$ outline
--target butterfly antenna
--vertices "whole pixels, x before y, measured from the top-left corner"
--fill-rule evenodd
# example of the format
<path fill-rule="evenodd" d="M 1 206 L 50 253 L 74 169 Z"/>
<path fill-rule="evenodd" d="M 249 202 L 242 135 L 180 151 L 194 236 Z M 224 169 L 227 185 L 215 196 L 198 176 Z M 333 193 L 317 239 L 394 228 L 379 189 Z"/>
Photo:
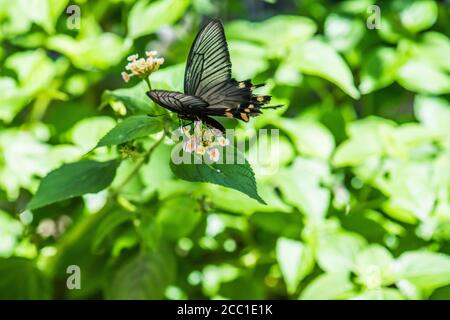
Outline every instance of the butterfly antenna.
<path fill-rule="evenodd" d="M 274 106 L 269 106 L 261 107 L 261 109 L 275 109 L 285 106 L 283 105 L 276 105 Z"/>
<path fill-rule="evenodd" d="M 155 117 L 164 116 L 169 114 L 171 113 L 167 113 L 163 114 L 155 115 L 147 114 L 147 116 L 151 117 Z"/>

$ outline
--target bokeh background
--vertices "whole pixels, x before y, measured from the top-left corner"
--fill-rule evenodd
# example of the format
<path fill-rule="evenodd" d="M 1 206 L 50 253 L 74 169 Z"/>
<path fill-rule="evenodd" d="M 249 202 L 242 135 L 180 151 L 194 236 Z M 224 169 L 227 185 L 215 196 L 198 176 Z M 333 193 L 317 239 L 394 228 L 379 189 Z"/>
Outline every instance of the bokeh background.
<path fill-rule="evenodd" d="M 0 0 L 0 229 L 0 299 L 450 299 L 450 104 L 450 77 L 449 4 L 445 1 L 330 1 L 287 0 L 255 1 L 182 0 L 130 1 Z M 257 177 L 259 192 L 268 203 L 267 207 L 232 189 L 177 180 L 169 169 L 171 142 L 166 140 L 125 187 L 115 189 L 133 167 L 134 158 L 124 160 L 111 187 L 99 193 L 89 194 L 32 211 L 24 209 L 45 175 L 63 163 L 80 160 L 119 120 L 137 111 L 129 99 L 151 106 L 136 79 L 125 85 L 120 76 L 128 55 L 153 49 L 166 59 L 163 67 L 152 76 L 153 87 L 182 90 L 184 64 L 194 36 L 209 16 L 223 19 L 236 78 L 267 82 L 263 91 L 287 107 L 270 111 L 244 125 L 232 121 L 224 122 L 227 127 L 236 127 L 242 136 L 258 128 L 280 128 L 280 145 L 265 152 L 264 160 L 252 164 Z M 70 290 L 67 285 L 71 264 L 81 268 L 81 288 Z M 98 148 L 89 157 L 100 160 L 118 152 L 113 148 Z M 79 22 L 73 11 L 66 13 L 68 5 L 80 6 Z M 136 144 L 152 141 L 151 135 Z"/>

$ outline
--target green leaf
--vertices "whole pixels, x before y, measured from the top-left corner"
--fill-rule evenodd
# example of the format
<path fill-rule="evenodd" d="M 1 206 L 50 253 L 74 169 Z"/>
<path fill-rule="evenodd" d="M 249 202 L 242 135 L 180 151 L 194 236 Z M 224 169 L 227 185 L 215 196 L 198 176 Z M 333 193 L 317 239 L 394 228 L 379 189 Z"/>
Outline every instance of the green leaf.
<path fill-rule="evenodd" d="M 248 42 L 234 40 L 228 41 L 228 44 L 230 53 L 231 61 L 234 66 L 239 66 L 239 68 L 236 68 L 232 71 L 234 76 L 239 79 L 246 79 L 255 77 L 258 74 L 265 71 L 269 67 L 269 63 L 267 60 L 267 55 L 265 50 L 259 46 Z"/>
<path fill-rule="evenodd" d="M 91 34 L 87 37 L 76 39 L 70 36 L 63 34 L 58 34 L 47 39 L 47 48 L 59 52 L 63 54 L 70 59 L 75 66 L 81 69 L 87 70 L 106 69 L 112 66 L 117 65 L 128 51 L 131 45 L 131 41 L 128 39 L 123 39 L 113 33 L 106 32 L 99 34 Z M 119 79 L 120 75 L 117 76 Z"/>
<path fill-rule="evenodd" d="M 71 141 L 78 146 L 82 147 L 85 152 L 92 150 L 96 145 L 100 139 L 116 125 L 116 122 L 113 118 L 104 116 L 93 117 L 85 118 L 75 124 L 71 130 Z"/>
<path fill-rule="evenodd" d="M 5 299 L 22 300 L 29 299 L 50 299 L 50 283 L 36 267 L 33 261 L 23 258 L 13 257 L 8 259 L 4 259 L 0 258 L 0 274 L 3 275 L 0 281 L 0 299 L 4 300 Z"/>
<path fill-rule="evenodd" d="M 346 232 L 335 232 L 321 236 L 316 256 L 320 267 L 327 272 L 335 272 L 352 271 L 354 266 L 355 261 L 361 249 L 365 246 L 366 242 L 362 237 L 357 234 Z"/>
<path fill-rule="evenodd" d="M 166 248 L 159 248 L 159 251 L 141 252 L 119 266 L 108 281 L 105 288 L 105 299 L 134 300 L 163 299 L 166 287 L 172 283 L 175 277 L 176 267 L 171 251 Z"/>
<path fill-rule="evenodd" d="M 298 157 L 294 163 L 290 168 L 285 169 L 278 175 L 276 180 L 283 196 L 286 202 L 297 207 L 306 217 L 316 222 L 322 221 L 325 217 L 327 213 L 330 201 L 330 190 L 322 185 L 328 179 L 330 174 L 328 165 L 322 161 L 311 159 L 302 158 Z"/>
<path fill-rule="evenodd" d="M 397 260 L 397 266 L 399 277 L 407 280 L 422 290 L 432 290 L 450 284 L 450 256 L 440 253 L 425 251 L 404 252 Z"/>
<path fill-rule="evenodd" d="M 304 42 L 313 36 L 317 28 L 315 23 L 312 19 L 305 17 L 285 15 L 278 15 L 261 22 L 253 22 L 241 20 L 233 21 L 226 25 L 226 34 L 229 39 L 253 41 L 264 45 L 270 56 L 279 57 L 284 57 L 293 45 Z M 267 36 L 273 34 L 278 36 L 275 37 Z"/>
<path fill-rule="evenodd" d="M 158 211 L 156 221 L 162 228 L 163 234 L 166 238 L 174 240 L 187 236 L 191 233 L 200 221 L 201 217 L 201 213 L 198 202 L 193 197 L 185 196 L 179 196 L 170 198 L 164 201 Z"/>
<path fill-rule="evenodd" d="M 365 25 L 361 20 L 357 19 L 353 19 L 349 17 L 344 15 L 337 14 L 331 13 L 327 18 L 325 22 L 324 28 L 324 32 L 326 37 L 329 42 L 336 50 L 341 51 L 345 51 L 354 48 L 364 35 L 365 29 Z"/>
<path fill-rule="evenodd" d="M 236 149 L 230 151 L 231 145 L 225 149 L 227 153 L 234 155 L 233 159 L 244 160 L 244 163 L 234 163 L 238 161 L 226 164 L 227 161 L 222 161 L 225 163 L 206 163 L 207 160 L 202 159 L 198 155 L 194 154 L 189 163 L 185 163 L 175 164 L 172 160 L 170 164 L 172 171 L 178 178 L 189 181 L 198 182 L 205 182 L 217 184 L 223 186 L 237 190 L 262 203 L 266 204 L 264 200 L 258 195 L 254 173 L 250 165 Z"/>
<path fill-rule="evenodd" d="M 394 262 L 394 258 L 390 252 L 382 246 L 374 244 L 367 247 L 358 253 L 355 262 L 355 271 L 358 276 L 358 280 L 368 288 L 378 288 L 381 286 L 387 286 L 391 284 L 395 281 Z"/>
<path fill-rule="evenodd" d="M 144 115 L 135 115 L 137 116 L 132 116 L 125 119 L 119 123 L 110 131 L 98 142 L 97 147 L 115 145 L 119 144 L 152 134 L 158 132 L 162 129 L 162 122 L 157 119 Z"/>
<path fill-rule="evenodd" d="M 393 2 L 393 7 L 400 10 L 400 20 L 404 28 L 413 33 L 416 33 L 425 30 L 429 28 L 436 22 L 438 14 L 438 7 L 435 1 L 413 1 L 411 2 L 407 1 L 397 0 Z"/>
<path fill-rule="evenodd" d="M 450 103 L 446 99 L 438 97 L 425 96 L 421 95 L 416 95 L 414 102 L 414 111 L 417 118 L 422 124 L 432 132 L 438 135 L 446 136 L 450 136 L 450 126 L 448 125 L 450 122 Z"/>
<path fill-rule="evenodd" d="M 132 220 L 133 216 L 128 212 L 124 210 L 117 210 L 107 214 L 98 225 L 95 231 L 92 242 L 91 247 L 92 252 L 97 252 L 100 248 L 107 238 L 111 236 L 113 231 L 119 226 L 128 221 Z"/>
<path fill-rule="evenodd" d="M 0 109 L 0 119 L 7 123 L 11 122 L 19 111 L 29 102 L 30 98 L 19 86 L 13 78 L 7 77 L 0 77 L 0 91 L 3 93 L 0 97 L 0 103 L 2 107 Z"/>
<path fill-rule="evenodd" d="M 288 60 L 292 63 L 302 72 L 306 74 L 321 77 L 335 84 L 354 99 L 358 99 L 360 95 L 359 92 L 354 85 L 353 78 L 351 71 L 345 62 L 333 47 L 318 39 L 312 39 L 302 44 L 297 45 L 293 48 Z"/>
<path fill-rule="evenodd" d="M 374 289 L 366 290 L 359 295 L 352 297 L 352 299 L 359 300 L 402 300 L 406 299 L 404 297 L 399 290 L 390 288 L 376 288 L 378 289 Z"/>
<path fill-rule="evenodd" d="M 328 159 L 331 155 L 334 149 L 335 145 L 334 137 L 327 128 L 323 125 L 321 123 L 306 119 L 298 119 L 294 120 L 290 119 L 281 119 L 278 121 L 272 121 L 275 125 L 286 132 L 293 142 L 299 152 L 303 155 L 323 159 Z"/>
<path fill-rule="evenodd" d="M 327 273 L 320 275 L 313 280 L 303 291 L 300 296 L 300 299 L 307 300 L 328 300 L 345 299 L 349 298 L 355 294 L 355 285 L 350 281 L 350 272 L 341 272 Z"/>
<path fill-rule="evenodd" d="M 362 94 L 366 94 L 390 85 L 395 81 L 398 67 L 399 68 L 396 50 L 388 47 L 381 47 L 372 52 L 367 58 L 362 61 L 361 80 L 359 87 Z"/>
<path fill-rule="evenodd" d="M 120 163 L 117 159 L 105 162 L 100 162 L 89 160 L 66 164 L 51 172 L 45 177 L 42 180 L 38 190 L 32 199 L 27 205 L 27 209 L 32 210 L 63 200 L 79 196 L 88 193 L 95 193 L 100 191 L 109 186 L 114 178 L 116 170 Z"/>
<path fill-rule="evenodd" d="M 276 245 L 276 254 L 278 263 L 287 286 L 287 290 L 289 294 L 294 294 L 300 282 L 306 275 L 310 273 L 314 264 L 313 256 L 311 250 L 306 246 L 302 242 L 286 238 L 279 238 Z"/>
<path fill-rule="evenodd" d="M 435 94 L 437 95 L 450 93 L 450 76 L 434 65 L 425 60 L 417 59 L 412 59 L 400 67 L 397 76 L 397 82 L 405 88 L 414 92 Z"/>
<path fill-rule="evenodd" d="M 128 16 L 128 34 L 131 38 L 135 38 L 155 32 L 161 27 L 165 25 L 171 25 L 183 16 L 183 15 L 190 3 L 190 0 L 165 0 L 153 1 L 150 3 L 146 0 L 140 0 L 132 8 Z"/>

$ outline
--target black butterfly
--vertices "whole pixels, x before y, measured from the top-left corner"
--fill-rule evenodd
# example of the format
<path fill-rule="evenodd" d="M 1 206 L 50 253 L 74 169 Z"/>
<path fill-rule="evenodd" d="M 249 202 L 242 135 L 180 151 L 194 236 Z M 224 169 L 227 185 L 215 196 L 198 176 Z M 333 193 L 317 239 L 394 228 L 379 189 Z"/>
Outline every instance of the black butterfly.
<path fill-rule="evenodd" d="M 270 101 L 271 97 L 264 95 L 256 95 L 252 93 L 254 89 L 265 84 L 253 85 L 251 80 L 237 81 L 231 78 L 231 63 L 222 22 L 218 19 L 214 19 L 204 26 L 197 35 L 192 46 L 188 57 L 184 80 L 184 93 L 161 90 L 151 90 L 146 93 L 154 102 L 163 107 L 178 114 L 181 119 L 196 121 L 200 121 L 225 133 L 225 127 L 209 116 L 221 116 L 238 119 L 248 122 L 250 117 L 262 114 L 261 109 L 282 107 L 280 105 L 276 106 L 262 107 Z"/>

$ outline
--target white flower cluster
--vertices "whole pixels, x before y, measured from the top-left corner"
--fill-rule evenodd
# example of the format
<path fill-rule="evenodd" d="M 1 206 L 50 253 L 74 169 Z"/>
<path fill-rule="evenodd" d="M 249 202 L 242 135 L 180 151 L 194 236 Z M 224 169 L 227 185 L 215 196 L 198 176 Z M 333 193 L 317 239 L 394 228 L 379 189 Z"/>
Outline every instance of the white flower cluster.
<path fill-rule="evenodd" d="M 203 126 L 201 121 L 195 121 L 193 128 L 193 133 L 191 133 L 191 126 L 184 126 L 180 128 L 181 131 L 186 138 L 187 138 L 183 145 L 183 151 L 190 153 L 194 152 L 200 155 L 208 154 L 210 159 L 215 162 L 219 161 L 220 156 L 220 152 L 217 146 L 225 147 L 230 144 L 230 141 L 221 134 L 223 133 L 216 129 L 212 129 Z"/>
<path fill-rule="evenodd" d="M 133 54 L 126 59 L 130 62 L 126 65 L 125 69 L 131 73 L 125 72 L 121 73 L 122 77 L 125 82 L 128 82 L 132 76 L 138 76 L 142 78 L 147 78 L 150 74 L 159 69 L 160 65 L 164 63 L 164 58 L 157 58 L 157 51 L 146 51 L 146 58 L 139 58 L 139 54 Z"/>

